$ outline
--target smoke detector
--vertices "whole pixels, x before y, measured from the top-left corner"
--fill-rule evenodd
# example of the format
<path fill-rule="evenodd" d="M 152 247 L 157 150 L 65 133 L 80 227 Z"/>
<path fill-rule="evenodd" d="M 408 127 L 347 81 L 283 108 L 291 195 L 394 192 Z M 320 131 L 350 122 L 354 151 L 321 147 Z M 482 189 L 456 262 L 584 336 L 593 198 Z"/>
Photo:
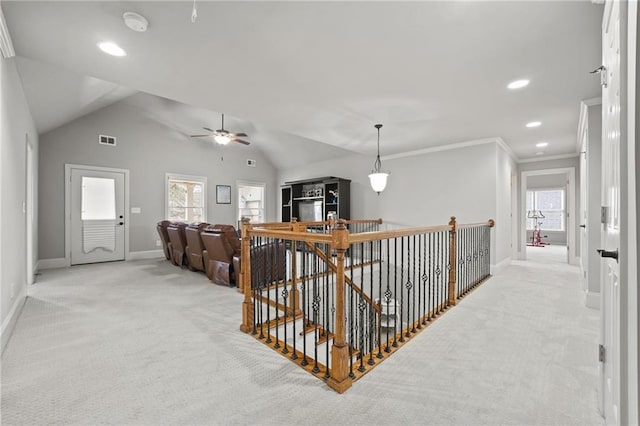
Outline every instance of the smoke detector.
<path fill-rule="evenodd" d="M 124 22 L 129 28 L 137 32 L 145 32 L 148 27 L 148 20 L 140 14 L 133 12 L 125 12 L 123 15 Z"/>

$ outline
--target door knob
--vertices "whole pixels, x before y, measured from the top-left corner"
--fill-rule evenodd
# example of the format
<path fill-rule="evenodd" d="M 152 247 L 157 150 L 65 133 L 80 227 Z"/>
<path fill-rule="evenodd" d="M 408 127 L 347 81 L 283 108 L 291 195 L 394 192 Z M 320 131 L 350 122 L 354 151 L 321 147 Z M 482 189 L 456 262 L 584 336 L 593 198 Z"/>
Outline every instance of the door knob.
<path fill-rule="evenodd" d="M 603 259 L 604 258 L 612 258 L 616 260 L 617 263 L 618 261 L 618 249 L 617 249 L 614 251 L 609 251 L 602 249 L 597 249 L 597 251 Z"/>
<path fill-rule="evenodd" d="M 586 228 L 586 224 L 583 224 L 579 225 L 579 227 L 584 228 Z"/>
<path fill-rule="evenodd" d="M 124 222 L 119 222 L 119 225 L 124 225 Z"/>

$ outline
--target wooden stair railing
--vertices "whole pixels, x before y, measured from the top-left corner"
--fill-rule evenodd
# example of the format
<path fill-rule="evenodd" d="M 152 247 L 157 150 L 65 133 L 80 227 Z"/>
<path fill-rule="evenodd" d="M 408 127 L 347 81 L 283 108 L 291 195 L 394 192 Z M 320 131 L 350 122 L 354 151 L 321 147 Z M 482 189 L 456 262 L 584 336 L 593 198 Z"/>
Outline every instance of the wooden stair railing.
<path fill-rule="evenodd" d="M 495 225 L 492 220 L 483 223 L 459 225 L 453 216 L 447 226 L 399 229 L 388 231 L 350 233 L 344 220 L 325 224 L 330 233 L 306 232 L 308 223 L 251 225 L 247 219 L 242 222 L 242 257 L 240 276 L 244 294 L 241 330 L 262 339 L 267 332 L 268 338 L 263 341 L 284 354 L 311 373 L 324 379 L 329 386 L 341 394 L 351 387 L 352 383 L 396 351 L 435 319 L 490 276 L 490 229 Z M 274 284 L 257 287 L 253 284 L 250 258 L 252 237 L 287 245 L 287 277 L 277 278 Z M 355 262 L 351 256 L 347 267 L 346 255 L 358 248 L 364 254 L 365 244 L 370 244 L 370 259 L 367 270 L 354 267 Z M 312 355 L 306 348 L 307 334 L 314 332 Z M 314 260 L 314 270 L 304 270 L 309 254 Z M 393 321 L 389 322 L 389 300 L 394 302 Z M 296 347 L 297 336 L 303 336 L 302 347 Z M 292 326 L 293 340 L 289 341 L 287 331 Z M 269 310 L 276 310 L 275 319 L 269 318 Z M 297 263 L 301 258 L 303 271 L 299 273 Z M 279 330 L 284 333 L 284 342 L 278 339 Z M 275 329 L 276 341 L 272 340 L 271 331 Z M 365 291 L 365 275 L 370 283 Z M 355 279 L 354 271 L 359 274 L 359 284 Z M 257 311 L 260 316 L 260 322 L 253 316 Z M 284 302 L 279 301 L 281 291 Z M 263 319 L 265 308 L 267 321 Z M 324 361 L 317 358 L 324 355 Z"/>

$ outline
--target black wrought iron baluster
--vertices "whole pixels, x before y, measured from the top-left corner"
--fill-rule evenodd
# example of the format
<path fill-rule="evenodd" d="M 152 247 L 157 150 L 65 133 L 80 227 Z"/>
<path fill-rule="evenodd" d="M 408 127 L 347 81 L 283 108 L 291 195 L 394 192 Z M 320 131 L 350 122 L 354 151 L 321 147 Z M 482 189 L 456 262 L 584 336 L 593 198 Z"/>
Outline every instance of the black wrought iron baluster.
<path fill-rule="evenodd" d="M 419 254 L 416 248 L 416 237 L 417 236 L 413 235 L 413 250 L 412 265 L 411 274 L 412 280 L 410 290 L 414 291 L 413 292 L 412 313 L 412 318 L 411 322 L 412 326 L 411 332 L 416 333 L 416 287 L 415 282 L 416 284 L 416 264 L 415 260 L 417 255 L 419 260 Z M 419 304 L 419 298 L 418 301 Z"/>
<path fill-rule="evenodd" d="M 388 237 L 386 240 L 386 262 L 387 266 L 386 289 L 384 295 L 384 299 L 381 298 L 381 307 L 382 303 L 386 303 L 386 317 L 385 322 L 386 342 L 385 351 L 390 353 L 389 344 L 389 312 L 391 296 L 392 296 L 390 288 L 390 240 Z M 381 323 L 382 321 L 382 313 L 381 315 Z"/>
<path fill-rule="evenodd" d="M 418 262 L 417 279 L 416 284 L 418 292 L 418 299 L 417 303 L 418 309 L 418 321 L 417 328 L 420 329 L 422 328 L 422 317 L 421 313 L 422 301 L 421 297 L 422 293 L 422 281 L 421 277 L 422 273 L 422 257 L 423 253 L 422 238 L 422 233 L 418 237 L 418 253 L 417 251 Z"/>
<path fill-rule="evenodd" d="M 368 343 L 369 357 L 368 364 L 372 365 L 375 363 L 373 359 L 374 351 L 374 343 L 375 339 L 373 334 L 375 331 L 375 329 L 372 325 L 372 307 L 369 305 L 367 308 L 368 314 L 368 328 L 367 333 Z M 370 290 L 369 295 L 372 299 L 373 295 L 373 262 L 371 261 L 369 263 L 369 276 L 370 274 L 369 284 Z M 369 260 L 373 259 L 373 241 L 369 241 Z"/>
<path fill-rule="evenodd" d="M 429 235 L 428 264 L 428 270 L 429 270 L 427 282 L 428 286 L 429 297 L 428 310 L 428 321 L 432 321 L 433 314 L 434 296 L 434 278 L 435 270 L 433 256 L 433 247 L 434 233 L 430 233 Z"/>
<path fill-rule="evenodd" d="M 360 308 L 360 304 L 364 304 L 363 294 L 365 287 L 364 279 L 365 275 L 364 270 L 364 259 L 365 247 L 364 243 L 360 243 L 360 259 L 359 263 L 360 269 L 360 277 L 359 288 L 361 289 L 361 293 L 359 296 L 359 310 Z M 364 313 L 360 312 L 361 317 L 360 320 L 358 333 L 360 338 L 360 346 L 359 348 L 362 361 L 367 354 L 366 347 L 366 324 L 364 320 Z"/>
<path fill-rule="evenodd" d="M 354 287 L 352 284 L 350 288 L 348 324 L 349 336 L 349 376 L 352 378 L 356 377 L 353 371 L 353 367 L 354 345 L 355 344 L 354 337 L 355 332 L 354 329 L 355 325 L 354 318 Z M 354 268 L 353 260 L 354 250 L 354 246 L 351 244 L 349 250 L 347 254 L 349 261 L 349 270 L 350 280 L 353 285 L 354 280 L 353 272 Z"/>
<path fill-rule="evenodd" d="M 260 311 L 260 339 L 265 338 L 264 331 L 265 326 L 264 319 L 264 314 L 265 306 L 263 302 L 263 291 L 264 269 L 263 271 L 264 263 L 264 255 L 263 251 L 262 246 L 264 242 L 262 237 L 258 237 L 258 263 L 256 269 L 256 278 L 257 280 L 256 285 L 258 289 L 259 295 L 259 299 L 261 304 Z M 267 307 L 267 313 L 269 308 Z"/>
<path fill-rule="evenodd" d="M 426 325 L 427 320 L 428 316 L 428 307 L 427 303 L 428 297 L 428 265 L 427 260 L 428 242 L 428 238 L 429 234 L 423 234 L 423 250 L 422 255 L 423 265 L 421 273 L 421 277 L 423 296 L 423 306 L 421 320 L 421 325 Z"/>
<path fill-rule="evenodd" d="M 322 323 L 322 336 L 324 340 L 325 348 L 326 369 L 324 377 L 329 378 L 329 372 L 328 368 L 329 360 L 329 320 L 330 298 L 329 293 L 330 287 L 328 270 L 329 270 L 327 262 L 322 262 L 324 268 L 323 273 L 324 299 L 323 302 L 324 311 L 324 317 Z M 323 251 L 326 255 L 328 260 L 332 261 L 332 253 L 331 253 L 328 245 L 324 244 L 323 247 Z"/>
<path fill-rule="evenodd" d="M 397 341 L 398 327 L 398 320 L 397 322 L 398 314 L 398 294 L 397 289 L 398 267 L 397 259 L 398 253 L 398 241 L 397 236 L 394 240 L 394 289 L 393 293 L 394 297 L 394 331 L 392 347 L 397 347 L 398 345 Z"/>
<path fill-rule="evenodd" d="M 287 341 L 287 328 L 289 313 L 289 308 L 288 301 L 290 293 L 288 289 L 288 285 L 286 279 L 286 273 L 285 276 L 282 276 L 282 293 L 284 309 L 284 321 L 283 319 L 284 327 L 284 343 L 282 353 L 285 354 L 289 353 Z M 280 279 L 281 277 L 280 272 L 280 263 L 277 262 L 275 265 L 277 269 L 277 278 Z M 294 341 L 294 354 L 295 352 L 295 321 L 292 321 Z M 285 242 L 281 240 L 282 247 L 285 248 Z M 283 257 L 287 254 L 283 252 Z M 281 251 L 277 250 L 277 254 Z M 285 262 L 284 258 L 282 262 Z"/>
<path fill-rule="evenodd" d="M 314 365 L 312 372 L 317 374 L 320 370 L 318 364 L 318 332 L 319 312 L 321 299 L 319 295 L 318 270 L 318 263 L 319 259 L 317 255 L 319 248 L 317 243 L 314 243 L 313 258 L 314 269 L 313 280 L 313 299 L 312 306 L 314 314 L 313 316 L 314 336 Z"/>
<path fill-rule="evenodd" d="M 359 315 L 359 331 L 360 345 L 359 343 L 360 349 L 360 366 L 358 367 L 358 371 L 363 372 L 365 371 L 364 362 L 365 353 L 364 326 L 364 312 L 366 304 L 361 294 L 358 299 L 359 299 L 358 305 Z"/>
<path fill-rule="evenodd" d="M 308 307 L 308 278 L 307 274 L 308 258 L 308 250 L 305 243 L 301 243 L 302 250 L 301 281 L 301 299 L 303 318 L 301 335 L 303 336 L 303 358 L 300 364 L 304 366 L 308 365 L 307 354 L 306 336 L 308 324 L 309 312 L 307 311 Z"/>
<path fill-rule="evenodd" d="M 400 299 L 399 303 L 400 309 L 400 327 L 399 333 L 400 335 L 399 342 L 405 342 L 404 335 L 403 324 L 404 302 L 404 258 L 405 260 L 404 254 L 405 250 L 404 245 L 404 237 L 400 237 L 400 283 L 399 287 L 400 293 Z"/>
<path fill-rule="evenodd" d="M 490 248 L 490 242 L 491 236 L 490 231 L 490 227 L 487 227 L 486 230 L 487 235 L 487 239 L 485 243 L 485 253 L 487 257 L 486 263 L 487 267 L 487 274 L 490 274 L 491 257 Z"/>
<path fill-rule="evenodd" d="M 378 240 L 377 243 L 378 250 L 377 252 L 378 268 L 379 272 L 378 277 L 378 297 L 380 302 L 378 306 L 380 309 L 379 316 L 379 320 L 376 325 L 376 331 L 378 351 L 377 358 L 383 358 L 382 350 L 381 337 L 381 323 L 382 289 L 382 240 Z M 373 299 L 373 294 L 371 296 Z"/>
<path fill-rule="evenodd" d="M 257 324 L 259 320 L 259 307 L 261 303 L 258 299 L 258 295 L 255 277 L 256 269 L 254 269 L 256 262 L 256 255 L 250 255 L 251 274 L 250 279 L 250 283 L 252 296 L 253 318 L 253 325 L 252 334 L 255 335 L 257 334 Z M 255 237 L 252 237 L 249 244 L 250 248 L 250 253 L 256 253 L 253 249 L 255 245 Z"/>
<path fill-rule="evenodd" d="M 279 349 L 281 347 L 279 337 L 280 310 L 279 305 L 279 286 L 278 288 L 279 281 L 277 271 L 274 270 L 274 267 L 277 267 L 278 257 L 278 245 L 279 239 L 274 239 L 270 242 L 273 247 L 273 253 L 268 262 L 269 269 L 269 273 L 271 277 L 270 283 L 270 287 L 275 283 L 274 303 L 276 315 L 275 322 L 275 332 L 276 330 L 275 338 L 276 342 L 274 346 L 275 349 Z M 276 262 L 274 266 L 274 262 Z M 286 323 L 285 328 L 286 330 Z"/>
<path fill-rule="evenodd" d="M 411 302 L 412 304 L 411 292 L 413 285 L 411 279 L 412 275 L 411 238 L 410 236 L 407 236 L 407 281 L 405 285 L 407 292 L 407 322 L 408 322 L 405 334 L 406 337 L 411 337 L 411 328 L 412 328 L 410 315 L 411 313 Z M 413 329 L 415 333 L 415 328 L 413 328 Z M 415 267 L 415 264 L 412 265 Z"/>

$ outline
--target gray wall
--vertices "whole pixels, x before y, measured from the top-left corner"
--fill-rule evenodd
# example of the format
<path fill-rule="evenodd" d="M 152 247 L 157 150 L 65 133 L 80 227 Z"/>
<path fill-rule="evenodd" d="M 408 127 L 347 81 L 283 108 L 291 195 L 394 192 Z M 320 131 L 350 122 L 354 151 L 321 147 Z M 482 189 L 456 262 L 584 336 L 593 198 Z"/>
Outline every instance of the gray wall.
<path fill-rule="evenodd" d="M 285 182 L 317 177 L 334 176 L 351 180 L 350 192 L 351 198 L 351 219 L 376 219 L 380 217 L 379 204 L 386 191 L 379 197 L 370 189 L 368 175 L 371 171 L 375 157 L 370 157 L 357 154 L 340 158 L 280 170 L 278 174 L 278 184 L 281 185 Z M 278 209 L 281 204 L 281 193 L 278 189 Z M 276 216 L 281 220 L 281 210 Z M 394 178 L 392 174 L 390 181 Z"/>
<path fill-rule="evenodd" d="M 34 257 L 32 253 L 27 253 L 26 215 L 23 211 L 23 206 L 26 201 L 26 134 L 34 149 L 35 158 L 37 159 L 38 137 L 23 90 L 22 84 L 15 65 L 15 59 L 0 59 L 1 116 L 0 177 L 1 194 L 0 215 L 0 238 L 1 242 L 0 253 L 1 262 L 0 271 L 1 279 L 0 286 L 1 294 L 0 315 L 2 326 L 2 350 L 5 345 L 12 328 L 11 320 L 16 318 L 10 315 L 18 309 L 26 298 L 27 288 L 27 267 L 26 256 Z M 33 235 L 37 235 L 36 228 Z"/>
<path fill-rule="evenodd" d="M 221 147 L 202 139 L 192 139 L 145 116 L 137 109 L 122 101 L 85 116 L 41 136 L 40 165 L 40 259 L 64 258 L 64 163 L 128 169 L 130 173 L 130 207 L 141 207 L 141 214 L 130 214 L 130 252 L 158 250 L 155 243 L 158 238 L 155 224 L 165 216 L 165 172 L 207 177 L 207 222 L 237 225 L 236 180 L 266 182 L 266 199 L 275 199 L 277 191 L 275 170 L 256 147 L 255 143 L 248 147 L 238 144 Z M 216 204 L 215 194 L 216 184 L 232 185 L 232 205 Z M 117 137 L 116 147 L 99 145 L 97 141 L 99 133 Z M 275 220 L 276 205 L 267 204 L 266 220 Z M 257 160 L 257 167 L 246 167 L 246 158 Z"/>
<path fill-rule="evenodd" d="M 492 232 L 492 263 L 496 264 L 510 255 L 510 175 L 516 167 L 506 154 L 500 154 L 499 183 L 497 183 L 498 169 L 498 149 L 496 144 L 488 144 L 392 159 L 383 159 L 383 169 L 390 171 L 387 188 L 379 196 L 370 188 L 368 177 L 376 156 L 355 155 L 335 160 L 311 164 L 280 171 L 278 178 L 280 185 L 286 181 L 331 175 L 351 179 L 351 204 L 352 218 L 382 218 L 388 226 L 427 226 L 447 224 L 453 214 L 460 223 L 482 222 L 492 218 L 505 227 L 500 234 Z M 498 216 L 498 193 L 500 198 L 501 216 Z"/>

